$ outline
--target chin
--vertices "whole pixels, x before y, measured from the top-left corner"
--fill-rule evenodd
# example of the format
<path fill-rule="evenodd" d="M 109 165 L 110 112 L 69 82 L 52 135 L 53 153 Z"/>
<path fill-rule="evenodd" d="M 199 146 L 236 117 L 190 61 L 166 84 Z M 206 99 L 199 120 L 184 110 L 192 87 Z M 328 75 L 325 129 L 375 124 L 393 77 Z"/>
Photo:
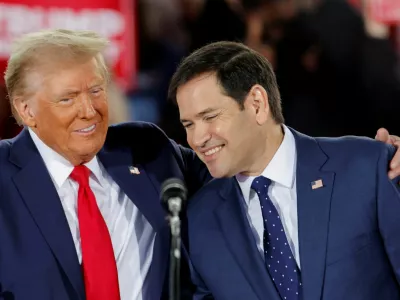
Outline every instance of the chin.
<path fill-rule="evenodd" d="M 231 177 L 231 175 L 227 172 L 225 171 L 227 170 L 219 170 L 215 168 L 210 168 L 208 169 L 210 173 L 213 178 L 222 178 Z"/>
<path fill-rule="evenodd" d="M 97 155 L 97 153 L 101 150 L 102 146 L 103 145 L 98 143 L 82 142 L 84 143 L 80 143 L 74 147 L 74 150 L 79 156 L 84 157 L 92 157 L 92 158 Z"/>

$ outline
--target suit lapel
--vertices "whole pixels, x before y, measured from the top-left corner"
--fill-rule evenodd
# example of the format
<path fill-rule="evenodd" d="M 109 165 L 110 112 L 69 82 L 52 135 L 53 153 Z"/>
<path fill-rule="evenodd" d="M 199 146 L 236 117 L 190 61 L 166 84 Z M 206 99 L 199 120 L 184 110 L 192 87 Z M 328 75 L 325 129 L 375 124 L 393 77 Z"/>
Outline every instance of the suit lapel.
<path fill-rule="evenodd" d="M 158 192 L 150 178 L 144 166 L 133 162 L 132 154 L 128 151 L 114 152 L 109 152 L 102 150 L 98 156 L 104 167 L 113 179 L 121 188 L 128 197 L 133 201 L 135 205 L 151 224 L 155 231 L 157 231 L 165 225 L 165 213 L 163 210 L 161 205 L 154 205 L 155 201 L 151 201 L 157 198 L 156 202 L 161 203 L 158 199 L 160 199 Z M 130 171 L 131 167 L 136 168 L 140 173 L 132 172 Z"/>
<path fill-rule="evenodd" d="M 301 275 L 303 286 L 303 299 L 316 300 L 321 299 L 322 295 L 322 288 L 324 280 L 326 261 L 326 255 L 330 210 L 330 206 L 335 174 L 333 172 L 325 171 L 322 168 L 328 158 L 314 139 L 296 132 L 292 130 L 296 140 L 297 158 L 297 188 L 298 222 Z M 321 180 L 323 186 L 312 189 L 312 182 Z"/>
<path fill-rule="evenodd" d="M 224 201 L 216 208 L 216 216 L 219 222 L 223 236 L 226 240 L 229 249 L 232 253 L 245 276 L 260 300 L 265 299 L 276 300 L 280 299 L 275 287 L 265 267 L 265 264 L 261 257 L 256 245 L 254 237 L 244 211 L 243 204 L 243 199 L 240 190 L 234 178 L 227 180 L 220 193 Z"/>
<path fill-rule="evenodd" d="M 169 228 L 166 219 L 166 215 L 161 205 L 159 193 L 159 189 L 160 183 L 154 178 L 153 173 L 157 171 L 153 167 L 149 167 L 149 164 L 143 165 L 134 161 L 134 157 L 129 149 L 115 151 L 103 149 L 98 156 L 104 167 L 113 179 L 130 199 L 149 222 L 157 234 L 154 248 L 152 264 L 148 275 L 152 284 L 152 288 L 148 290 L 154 298 L 159 298 L 162 292 L 162 287 L 167 269 L 169 250 Z"/>
<path fill-rule="evenodd" d="M 25 128 L 15 141 L 10 156 L 10 161 L 22 168 L 13 178 L 14 183 L 39 229 L 61 267 L 62 267 L 76 292 L 78 299 L 84 299 L 84 287 L 82 275 L 75 247 L 60 199 L 49 174 L 42 159 L 32 141 L 28 132 Z"/>

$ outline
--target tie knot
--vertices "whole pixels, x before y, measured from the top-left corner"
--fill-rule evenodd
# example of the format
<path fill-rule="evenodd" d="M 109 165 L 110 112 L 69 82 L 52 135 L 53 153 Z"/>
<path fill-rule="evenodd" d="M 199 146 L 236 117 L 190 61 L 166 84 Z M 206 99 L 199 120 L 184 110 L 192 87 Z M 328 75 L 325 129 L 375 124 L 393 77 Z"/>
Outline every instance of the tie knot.
<path fill-rule="evenodd" d="M 252 183 L 251 188 L 257 192 L 258 193 L 267 193 L 270 183 L 271 185 L 271 181 L 270 179 L 263 176 L 259 176 L 254 179 Z"/>
<path fill-rule="evenodd" d="M 76 166 L 72 172 L 71 171 L 70 177 L 77 182 L 81 186 L 88 186 L 89 184 L 89 179 L 90 171 L 87 167 L 83 165 L 78 165 L 80 166 Z"/>

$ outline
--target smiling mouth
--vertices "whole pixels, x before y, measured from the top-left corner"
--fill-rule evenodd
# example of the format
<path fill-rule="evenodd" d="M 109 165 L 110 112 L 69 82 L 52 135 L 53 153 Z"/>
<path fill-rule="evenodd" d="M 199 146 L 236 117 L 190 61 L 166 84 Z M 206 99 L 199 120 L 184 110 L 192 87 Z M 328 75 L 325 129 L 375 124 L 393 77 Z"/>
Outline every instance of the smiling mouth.
<path fill-rule="evenodd" d="M 96 124 L 95 124 L 91 126 L 83 129 L 77 130 L 76 131 L 76 132 L 81 133 L 89 133 L 93 132 L 96 128 Z"/>
<path fill-rule="evenodd" d="M 204 156 L 210 156 L 220 151 L 223 147 L 224 146 L 217 146 L 219 147 L 215 147 L 209 150 L 204 153 Z"/>

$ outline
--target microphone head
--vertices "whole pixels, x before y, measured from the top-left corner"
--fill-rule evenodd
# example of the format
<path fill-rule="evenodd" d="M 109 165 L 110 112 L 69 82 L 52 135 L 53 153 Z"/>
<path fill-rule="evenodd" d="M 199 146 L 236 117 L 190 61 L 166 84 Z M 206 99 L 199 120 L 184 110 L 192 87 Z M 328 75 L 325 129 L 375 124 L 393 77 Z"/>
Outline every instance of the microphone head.
<path fill-rule="evenodd" d="M 187 195 L 187 190 L 183 181 L 178 178 L 172 178 L 165 180 L 161 187 L 161 199 L 163 204 L 167 206 L 169 198 L 179 198 L 183 201 L 182 202 L 186 201 Z"/>

